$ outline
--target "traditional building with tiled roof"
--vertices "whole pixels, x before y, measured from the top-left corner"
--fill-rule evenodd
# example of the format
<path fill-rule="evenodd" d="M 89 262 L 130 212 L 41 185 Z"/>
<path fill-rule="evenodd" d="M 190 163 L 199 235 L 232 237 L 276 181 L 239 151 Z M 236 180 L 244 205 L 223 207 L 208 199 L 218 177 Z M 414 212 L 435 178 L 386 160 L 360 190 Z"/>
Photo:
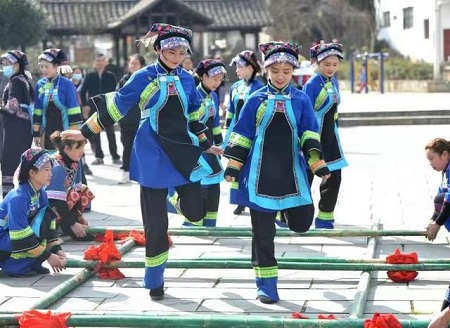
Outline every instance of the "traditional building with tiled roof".
<path fill-rule="evenodd" d="M 115 44 L 115 57 L 125 59 L 128 55 L 130 47 L 135 47 L 128 41 L 130 36 L 135 39 L 146 33 L 153 22 L 163 22 L 190 27 L 196 35 L 193 48 L 204 55 L 208 53 L 210 43 L 214 41 L 215 35 L 210 33 L 221 33 L 228 42 L 240 38 L 249 43 L 248 47 L 256 50 L 259 39 L 259 34 L 264 26 L 270 25 L 271 20 L 266 0 L 40 0 L 42 7 L 48 15 L 48 33 L 50 37 L 69 35 L 81 35 L 112 34 Z M 138 49 L 131 49 L 131 51 L 138 51 Z"/>

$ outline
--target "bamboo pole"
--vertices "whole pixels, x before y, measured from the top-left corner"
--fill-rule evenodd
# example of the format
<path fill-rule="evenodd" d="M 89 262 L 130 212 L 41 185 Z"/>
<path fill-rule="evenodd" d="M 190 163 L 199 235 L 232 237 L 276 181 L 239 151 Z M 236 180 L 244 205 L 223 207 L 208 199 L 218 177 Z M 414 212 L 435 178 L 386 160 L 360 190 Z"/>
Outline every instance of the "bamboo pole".
<path fill-rule="evenodd" d="M 440 271 L 450 271 L 450 264 L 421 264 L 397 264 L 375 263 L 322 263 L 290 262 L 278 261 L 278 265 L 279 269 L 309 270 L 356 271 Z M 248 261 L 226 261 L 219 258 L 214 260 L 183 259 L 171 260 L 166 262 L 166 268 L 181 268 L 192 269 L 196 268 L 211 269 L 253 269 L 252 264 Z M 104 265 L 107 268 L 145 268 L 144 261 L 138 260 L 124 260 L 122 261 L 113 261 Z M 91 268 L 97 265 L 95 261 L 67 259 L 67 267 Z"/>
<path fill-rule="evenodd" d="M 219 328 L 253 328 L 268 327 L 301 328 L 305 327 L 310 328 L 359 328 L 363 327 L 364 319 L 351 319 L 345 318 L 334 320 L 304 319 L 297 319 L 278 317 L 272 317 L 256 315 L 206 315 L 200 314 L 190 315 L 168 314 L 154 314 L 130 312 L 122 312 L 120 313 L 108 314 L 102 313 L 98 314 L 90 313 L 81 314 L 73 313 L 66 323 L 70 326 L 83 327 L 141 327 L 164 328 L 196 328 L 200 327 Z M 424 328 L 428 327 L 429 321 L 425 320 L 399 320 L 404 328 Z M 13 313 L 8 314 L 0 314 L 0 325 L 17 325 L 18 320 L 16 316 L 21 314 Z"/>
<path fill-rule="evenodd" d="M 370 288 L 370 283 L 372 275 L 372 272 L 366 271 L 362 272 L 358 283 L 358 287 L 349 313 L 349 318 L 353 319 L 362 318 L 363 316 Z M 375 256 L 378 238 L 376 237 L 370 237 L 368 245 L 368 253 L 371 259 Z M 375 230 L 379 230 L 380 224 L 378 223 L 374 225 Z"/>
<path fill-rule="evenodd" d="M 74 289 L 79 286 L 86 281 L 96 273 L 91 269 L 97 265 L 98 261 L 90 261 L 91 265 L 75 275 L 68 280 L 60 284 L 48 292 L 45 296 L 41 298 L 30 307 L 32 309 L 45 309 L 60 299 Z M 135 245 L 135 242 L 133 240 L 129 240 L 118 248 L 118 249 L 121 254 L 125 253 L 132 249 Z M 68 263 L 73 260 L 67 259 Z"/>
<path fill-rule="evenodd" d="M 334 263 L 338 264 L 343 263 L 358 263 L 377 264 L 381 264 L 386 263 L 386 259 L 374 259 L 352 258 L 339 258 L 317 257 L 282 257 L 277 259 L 277 261 L 282 262 L 294 262 L 317 263 Z M 203 257 L 195 260 L 204 261 L 216 260 L 231 261 L 246 261 L 248 262 L 252 260 L 247 257 L 220 258 L 219 258 Z M 440 259 L 425 259 L 418 262 L 418 264 L 450 264 L 450 258 L 444 258 Z"/>
<path fill-rule="evenodd" d="M 313 229 L 303 233 L 296 233 L 286 229 L 277 229 L 276 236 L 301 237 L 354 237 L 399 236 L 426 236 L 426 231 L 406 230 L 341 230 L 337 229 L 329 230 L 318 229 L 318 230 Z M 188 227 L 190 228 L 177 228 L 169 229 L 168 233 L 173 236 L 200 236 L 223 237 L 251 237 L 252 235 L 251 227 L 241 228 L 215 227 L 217 228 Z M 131 230 L 144 231 L 141 227 L 136 229 L 113 227 L 107 228 L 93 227 L 89 227 L 87 231 L 92 234 L 103 234 L 107 230 L 111 230 L 116 233 L 126 233 Z"/>

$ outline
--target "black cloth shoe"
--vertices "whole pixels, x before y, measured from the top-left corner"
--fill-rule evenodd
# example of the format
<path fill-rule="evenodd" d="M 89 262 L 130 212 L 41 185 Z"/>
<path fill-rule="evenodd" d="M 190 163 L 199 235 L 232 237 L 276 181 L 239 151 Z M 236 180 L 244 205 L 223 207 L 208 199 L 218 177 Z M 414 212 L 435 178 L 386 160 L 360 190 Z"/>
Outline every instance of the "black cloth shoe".
<path fill-rule="evenodd" d="M 50 270 L 48 268 L 44 267 L 42 265 L 38 267 L 37 266 L 35 267 L 33 266 L 31 270 L 37 273 L 38 274 L 49 274 L 50 272 Z"/>
<path fill-rule="evenodd" d="M 236 215 L 240 215 L 245 209 L 245 207 L 240 205 L 238 205 L 234 211 L 233 213 Z"/>
<path fill-rule="evenodd" d="M 86 176 L 87 175 L 92 175 L 93 173 L 87 164 L 83 164 L 83 170 Z"/>
<path fill-rule="evenodd" d="M 155 289 L 150 290 L 149 294 L 151 299 L 151 300 L 155 301 L 159 301 L 163 299 L 164 297 L 164 284 L 159 287 Z"/>
<path fill-rule="evenodd" d="M 277 302 L 278 301 L 273 300 L 268 297 L 263 295 L 259 295 L 257 298 L 261 303 L 268 304 L 273 304 Z"/>

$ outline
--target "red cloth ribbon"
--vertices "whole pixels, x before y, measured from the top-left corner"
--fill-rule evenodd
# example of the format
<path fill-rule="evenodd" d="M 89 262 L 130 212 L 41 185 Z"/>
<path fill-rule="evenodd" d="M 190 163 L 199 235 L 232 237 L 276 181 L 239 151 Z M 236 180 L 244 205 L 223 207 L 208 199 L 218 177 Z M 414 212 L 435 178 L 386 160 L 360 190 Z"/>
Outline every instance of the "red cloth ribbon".
<path fill-rule="evenodd" d="M 372 319 L 368 319 L 364 321 L 364 328 L 402 328 L 401 324 L 396 317 L 392 314 L 380 314 L 376 311 L 373 315 Z"/>
<path fill-rule="evenodd" d="M 116 268 L 104 268 L 102 264 L 108 263 L 114 260 L 121 260 L 121 254 L 118 250 L 114 242 L 114 236 L 113 231 L 107 230 L 103 239 L 102 243 L 98 246 L 91 245 L 84 253 L 84 260 L 99 260 L 100 262 L 94 269 L 98 274 L 99 278 L 104 279 L 122 279 L 126 277 Z"/>
<path fill-rule="evenodd" d="M 120 240 L 122 244 L 126 242 L 126 241 L 130 239 L 134 240 L 137 245 L 141 246 L 145 246 L 146 244 L 146 240 L 145 235 L 143 231 L 132 230 L 128 233 L 129 232 L 117 232 L 113 234 L 114 241 L 115 240 Z M 97 235 L 94 241 L 103 242 L 105 238 L 104 235 Z M 168 235 L 167 234 L 168 238 L 169 247 L 173 246 L 173 242 L 169 234 Z"/>
<path fill-rule="evenodd" d="M 298 312 L 295 312 L 291 314 L 291 318 L 296 319 L 310 319 L 307 316 L 302 313 Z"/>
<path fill-rule="evenodd" d="M 418 256 L 416 252 L 408 253 L 401 253 L 398 247 L 394 252 L 386 257 L 386 263 L 391 264 L 418 264 Z M 403 282 L 401 283 L 412 281 L 417 277 L 418 273 L 417 271 L 388 271 L 387 274 L 390 279 L 395 282 Z"/>
<path fill-rule="evenodd" d="M 44 327 L 49 328 L 68 328 L 67 321 L 72 314 L 69 312 L 56 314 L 52 314 L 51 311 L 42 312 L 35 310 L 31 310 L 27 311 L 24 311 L 20 317 L 18 317 L 19 328 L 40 328 Z"/>
<path fill-rule="evenodd" d="M 318 317 L 318 319 L 325 320 L 335 320 L 339 319 L 334 315 L 332 314 L 327 315 L 319 314 Z"/>

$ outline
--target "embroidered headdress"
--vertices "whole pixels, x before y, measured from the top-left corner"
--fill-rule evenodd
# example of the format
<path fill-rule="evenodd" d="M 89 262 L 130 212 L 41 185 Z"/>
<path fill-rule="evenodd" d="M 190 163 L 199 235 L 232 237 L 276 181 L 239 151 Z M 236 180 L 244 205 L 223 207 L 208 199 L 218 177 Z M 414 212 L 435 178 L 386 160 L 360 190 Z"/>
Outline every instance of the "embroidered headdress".
<path fill-rule="evenodd" d="M 195 70 L 195 73 L 201 77 L 205 74 L 207 73 L 208 77 L 213 77 L 220 74 L 227 74 L 224 63 L 220 60 L 216 59 L 208 59 L 200 62 Z"/>
<path fill-rule="evenodd" d="M 274 41 L 268 43 L 260 44 L 259 47 L 260 50 L 264 56 L 264 67 L 267 67 L 275 63 L 284 63 L 286 62 L 294 66 L 294 68 L 299 68 L 298 56 L 301 51 L 302 47 L 296 43 L 279 41 Z"/>
<path fill-rule="evenodd" d="M 24 53 L 18 50 L 12 50 L 6 52 L 0 56 L 0 59 L 5 59 L 12 63 L 13 64 L 19 64 L 20 70 L 24 72 L 26 76 L 30 79 L 32 78 L 31 73 L 28 69 L 28 65 L 29 65 L 27 57 Z"/>
<path fill-rule="evenodd" d="M 53 48 L 49 48 L 44 51 L 38 58 L 38 60 L 43 60 L 53 64 L 55 64 L 59 66 L 58 71 L 61 73 L 72 73 L 72 69 L 70 65 L 69 66 L 69 61 L 67 56 L 61 49 Z"/>
<path fill-rule="evenodd" d="M 51 161 L 51 158 L 47 150 L 40 148 L 31 148 L 27 150 L 21 155 L 20 162 L 22 167 L 25 166 L 29 169 L 33 166 L 39 169 L 43 167 L 48 161 Z"/>
<path fill-rule="evenodd" d="M 320 44 L 312 48 L 315 48 L 314 51 L 311 47 L 310 54 L 314 52 L 318 62 L 319 62 L 328 57 L 333 55 L 337 56 L 341 59 L 345 58 L 344 57 L 342 51 L 342 45 L 338 43 L 328 43 L 324 44 Z"/>
<path fill-rule="evenodd" d="M 192 51 L 190 45 L 193 35 L 191 30 L 186 28 L 169 24 L 163 23 L 154 23 L 147 34 L 140 39 L 138 41 L 144 44 L 146 47 L 153 43 L 153 46 L 155 50 L 159 49 L 164 50 L 176 48 L 181 47 L 186 48 L 192 55 Z"/>
<path fill-rule="evenodd" d="M 229 65 L 232 66 L 233 64 L 239 66 L 252 66 L 253 68 L 256 72 L 260 72 L 261 70 L 261 65 L 253 51 L 248 50 L 244 50 L 238 54 L 233 58 L 232 59 Z"/>

